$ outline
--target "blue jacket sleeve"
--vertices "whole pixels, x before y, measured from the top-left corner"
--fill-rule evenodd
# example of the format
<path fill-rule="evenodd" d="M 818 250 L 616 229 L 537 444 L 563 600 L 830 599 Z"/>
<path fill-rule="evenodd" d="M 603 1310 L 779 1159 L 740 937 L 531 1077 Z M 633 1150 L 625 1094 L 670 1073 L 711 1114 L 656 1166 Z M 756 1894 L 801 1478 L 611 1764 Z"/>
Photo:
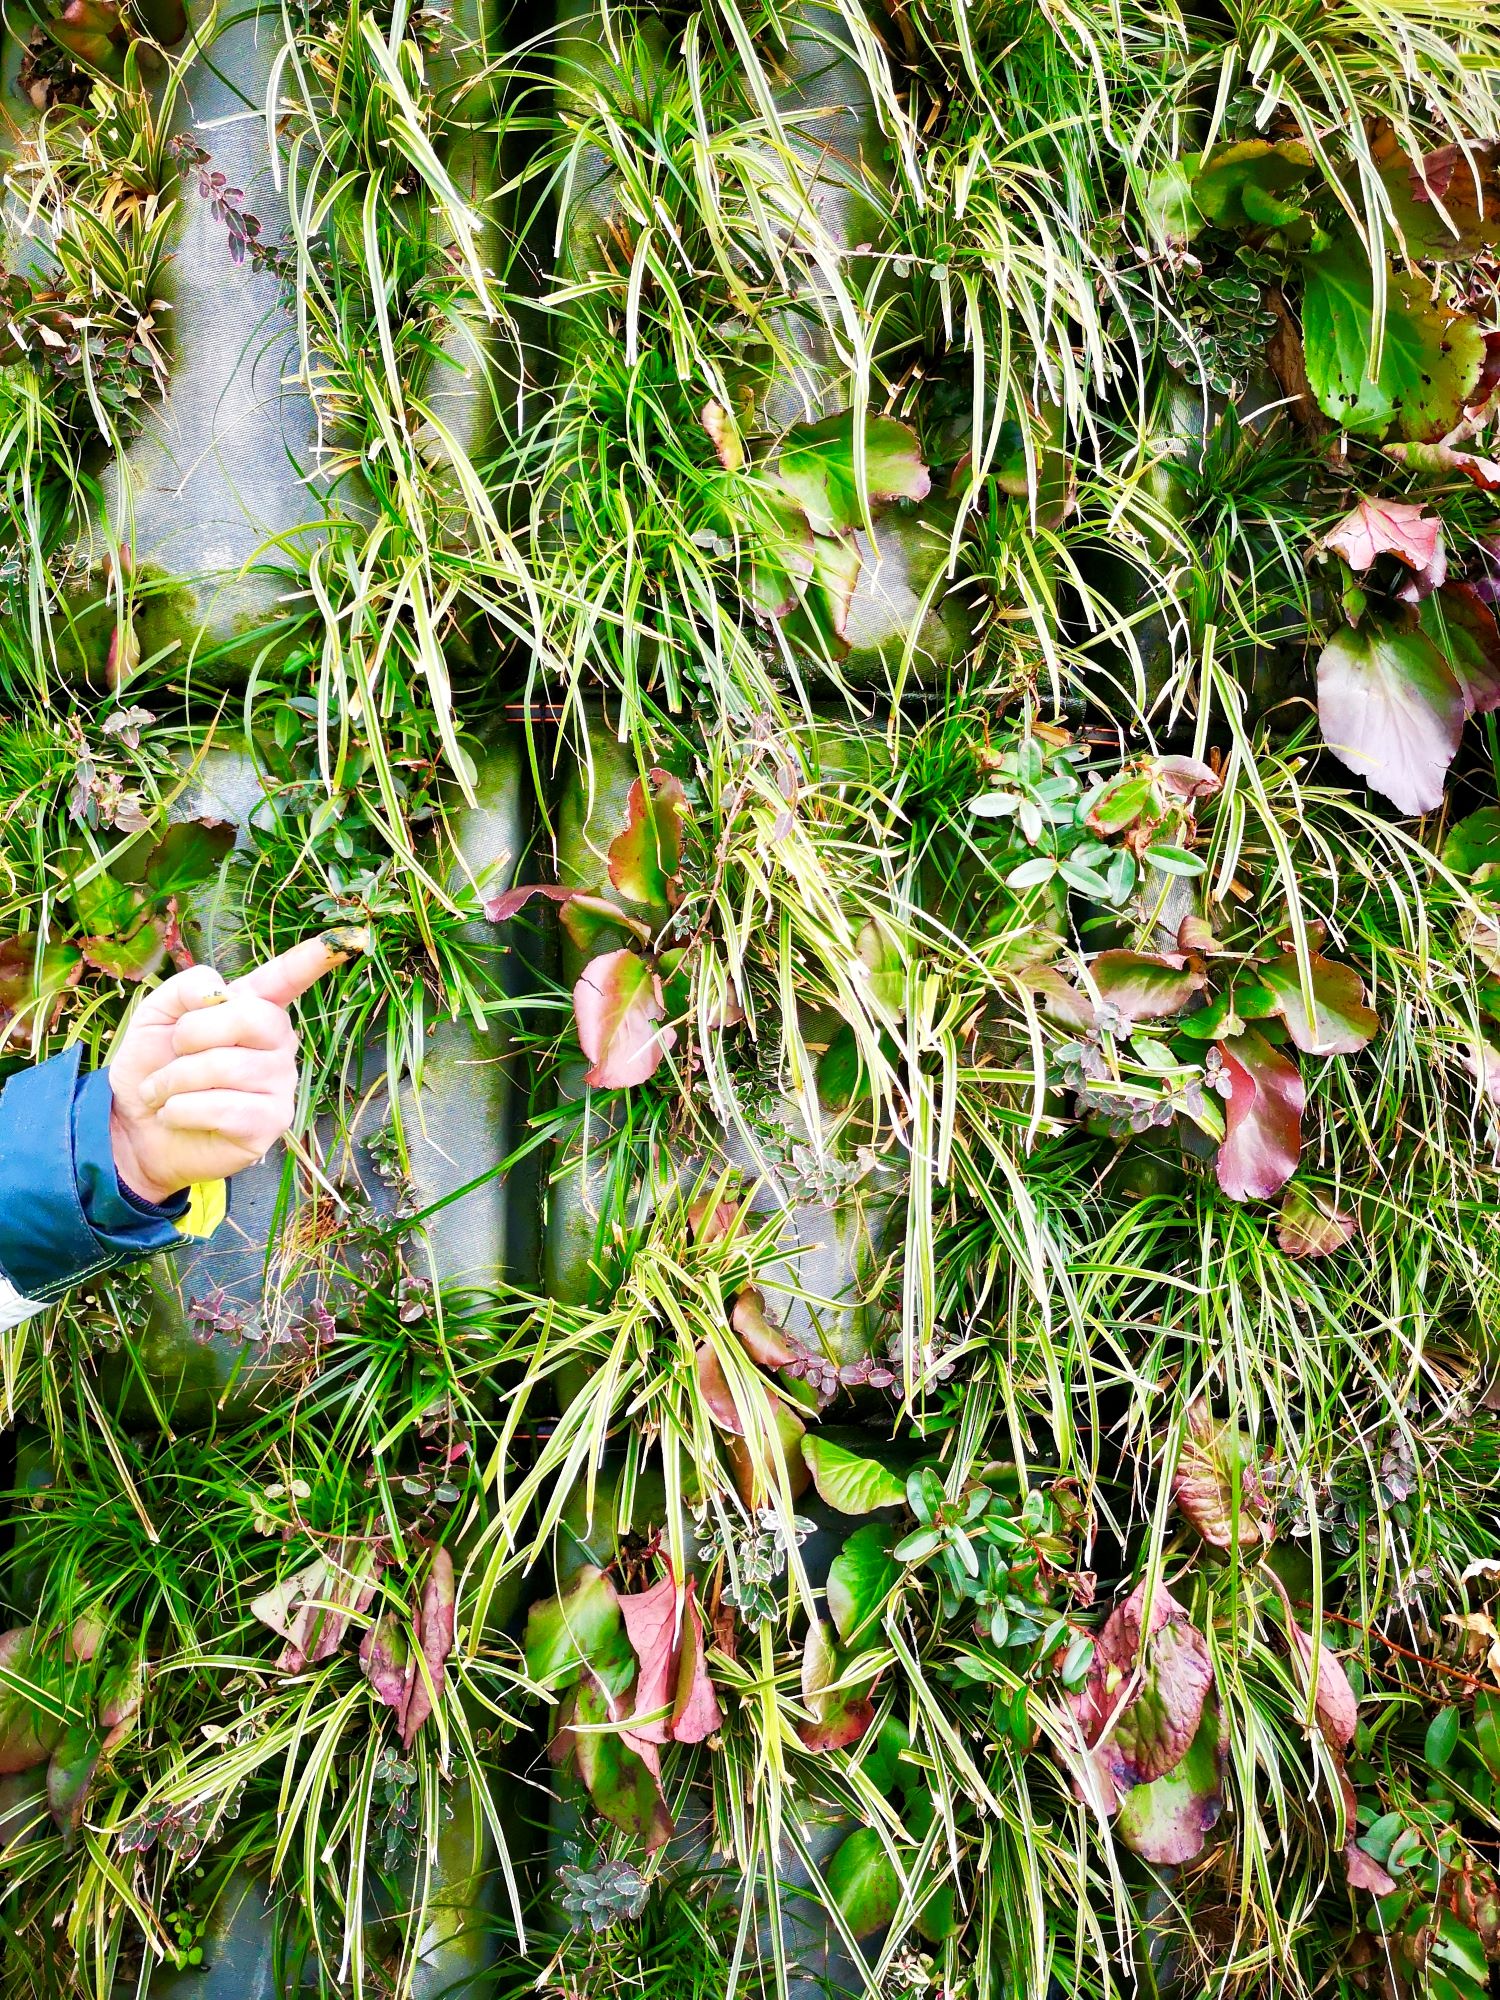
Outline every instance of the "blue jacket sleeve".
<path fill-rule="evenodd" d="M 167 1208 L 146 1202 L 121 1186 L 114 1167 L 109 1128 L 111 1099 L 107 1072 L 79 1075 L 81 1051 L 76 1047 L 47 1062 L 12 1076 L 0 1094 L 0 1271 L 13 1304 L 48 1304 L 77 1282 L 135 1258 L 177 1245 L 182 1239 L 175 1223 L 189 1207 L 186 1193 Z"/>

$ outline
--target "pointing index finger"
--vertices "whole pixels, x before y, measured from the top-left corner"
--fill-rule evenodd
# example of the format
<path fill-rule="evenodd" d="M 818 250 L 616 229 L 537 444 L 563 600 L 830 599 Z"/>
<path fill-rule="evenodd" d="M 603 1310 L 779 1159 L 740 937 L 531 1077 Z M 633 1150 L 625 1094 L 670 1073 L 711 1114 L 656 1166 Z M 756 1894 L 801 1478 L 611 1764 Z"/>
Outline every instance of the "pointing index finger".
<path fill-rule="evenodd" d="M 230 990 L 250 993 L 286 1008 L 330 970 L 369 949 L 369 932 L 355 926 L 332 931 L 294 946 L 234 981 Z"/>

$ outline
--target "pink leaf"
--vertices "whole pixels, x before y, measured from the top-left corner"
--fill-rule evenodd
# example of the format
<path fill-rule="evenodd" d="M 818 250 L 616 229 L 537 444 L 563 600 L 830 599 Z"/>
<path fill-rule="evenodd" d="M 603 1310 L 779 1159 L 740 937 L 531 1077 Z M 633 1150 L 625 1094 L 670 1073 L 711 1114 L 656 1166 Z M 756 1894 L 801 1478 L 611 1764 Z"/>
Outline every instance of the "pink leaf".
<path fill-rule="evenodd" d="M 1358 1700 L 1337 1655 L 1325 1644 L 1317 1649 L 1315 1705 L 1316 1718 L 1325 1737 L 1335 1749 L 1346 1750 L 1353 1739 L 1358 1725 Z M 1314 1665 L 1314 1649 L 1311 1637 L 1287 1615 L 1287 1628 L 1289 1637 L 1305 1678 L 1311 1681 Z"/>
<path fill-rule="evenodd" d="M 1357 630 L 1340 629 L 1324 649 L 1317 668 L 1319 720 L 1325 742 L 1341 762 L 1360 775 L 1404 813 L 1425 813 L 1441 806 L 1446 772 L 1458 745 L 1469 704 L 1463 686 L 1426 633 L 1371 621 Z"/>
<path fill-rule="evenodd" d="M 1379 1019 L 1364 1001 L 1364 985 L 1356 969 L 1311 953 L 1307 969 L 1314 1011 L 1309 1015 L 1301 968 L 1294 952 L 1289 950 L 1261 968 L 1260 981 L 1275 997 L 1274 1011 L 1284 1021 L 1293 1042 L 1302 1052 L 1319 1055 L 1352 1054 L 1362 1050 L 1379 1030 Z"/>
<path fill-rule="evenodd" d="M 1428 514 L 1423 504 L 1365 498 L 1325 537 L 1323 546 L 1343 556 L 1353 570 L 1364 574 L 1380 555 L 1391 554 L 1413 572 L 1420 596 L 1440 586 L 1446 576 L 1446 557 L 1441 516 Z"/>
<path fill-rule="evenodd" d="M 1350 1841 L 1343 1851 L 1348 1882 L 1351 1888 L 1368 1890 L 1377 1896 L 1392 1894 L 1398 1884 L 1383 1867 L 1354 1841 Z"/>
<path fill-rule="evenodd" d="M 660 1744 L 668 1741 L 670 1716 L 675 1688 L 680 1593 L 669 1575 L 643 1592 L 620 1595 L 619 1604 L 629 1638 L 640 1664 L 630 1728 L 635 1735 Z"/>
<path fill-rule="evenodd" d="M 1217 1045 L 1233 1088 L 1226 1112 L 1226 1136 L 1215 1161 L 1219 1184 L 1231 1200 L 1266 1199 L 1278 1192 L 1296 1169 L 1301 1147 L 1300 1119 L 1305 1103 L 1305 1090 L 1298 1067 L 1252 1029 Z"/>
<path fill-rule="evenodd" d="M 632 950 L 620 949 L 592 960 L 574 987 L 573 1002 L 580 1043 L 592 1066 L 586 1074 L 586 1083 L 601 1088 L 628 1087 L 648 1080 L 677 1039 L 675 1029 L 658 1026 L 666 1012 L 660 980 L 650 966 Z"/>
<path fill-rule="evenodd" d="M 445 1683 L 445 1664 L 453 1649 L 455 1625 L 455 1578 L 451 1554 L 443 1547 L 434 1551 L 417 1622 L 418 1647 L 429 1672 L 425 1678 L 414 1657 L 414 1670 L 402 1721 L 402 1746 L 409 1748 L 422 1724 L 432 1711 L 435 1697 L 441 1697 Z M 431 1678 L 431 1692 L 426 1679 Z"/>
<path fill-rule="evenodd" d="M 744 1426 L 714 1349 L 709 1342 L 703 1341 L 696 1351 L 696 1369 L 700 1392 L 712 1418 L 725 1430 L 735 1436 L 744 1436 Z"/>
<path fill-rule="evenodd" d="M 1500 706 L 1500 629 L 1490 605 L 1472 585 L 1461 583 L 1447 586 L 1421 605 L 1420 628 L 1447 663 L 1458 682 L 1468 714 L 1488 714 Z"/>
<path fill-rule="evenodd" d="M 695 1581 L 689 1578 L 670 1733 L 675 1741 L 692 1743 L 706 1740 L 722 1726 L 722 1717 L 713 1683 L 707 1671 L 703 1622 L 697 1602 Z"/>

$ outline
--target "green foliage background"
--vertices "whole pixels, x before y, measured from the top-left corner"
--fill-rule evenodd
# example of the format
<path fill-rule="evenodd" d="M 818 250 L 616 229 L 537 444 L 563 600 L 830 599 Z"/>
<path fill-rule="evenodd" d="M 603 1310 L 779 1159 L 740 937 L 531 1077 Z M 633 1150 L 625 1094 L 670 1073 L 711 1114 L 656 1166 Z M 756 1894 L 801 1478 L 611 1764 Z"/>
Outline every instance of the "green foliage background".
<path fill-rule="evenodd" d="M 163 1335 L 160 1279 L 118 1278 L 0 1340 L 11 1462 L 0 1666 L 0 1960 L 7 1995 L 250 1992 L 235 1951 L 262 1938 L 261 1991 L 896 1995 L 1486 1995 L 1500 1963 L 1500 1250 L 1495 1221 L 1500 1055 L 1500 463 L 1488 456 L 1500 389 L 1500 32 L 1478 0 L 789 4 L 564 9 L 558 21 L 321 2 L 261 19 L 279 50 L 270 123 L 289 222 L 267 227 L 184 112 L 213 23 L 77 0 L 55 22 L 7 11 L 33 108 L 8 145 L 0 447 L 0 1011 L 11 1067 L 77 1041 L 101 1064 L 135 995 L 211 934 L 205 910 L 227 894 L 241 955 L 357 921 L 373 948 L 303 1008 L 306 1063 L 256 1317 L 205 1290 Z M 259 550 L 255 618 L 215 627 L 193 582 L 99 545 L 121 464 L 171 402 L 173 245 L 194 202 L 224 228 L 223 257 L 280 286 L 319 440 L 302 534 Z M 502 1270 L 428 1254 L 442 1216 L 414 1165 L 424 1100 L 458 1032 L 523 1104 L 453 1165 L 458 1185 L 504 1177 L 518 1248 Z M 221 754 L 259 782 L 236 839 L 183 801 Z M 530 826 L 524 853 L 474 850 L 475 815 L 498 769 Z M 174 1401 L 195 1351 L 224 1369 L 207 1399 Z"/>

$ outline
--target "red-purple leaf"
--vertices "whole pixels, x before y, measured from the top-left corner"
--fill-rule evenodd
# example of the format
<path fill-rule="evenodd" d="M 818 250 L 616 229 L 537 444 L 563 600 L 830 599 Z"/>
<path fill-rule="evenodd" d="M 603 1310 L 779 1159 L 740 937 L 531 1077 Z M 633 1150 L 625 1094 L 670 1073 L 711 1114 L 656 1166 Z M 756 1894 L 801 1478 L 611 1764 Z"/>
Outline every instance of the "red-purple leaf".
<path fill-rule="evenodd" d="M 415 1667 L 406 1624 L 396 1613 L 388 1611 L 381 1614 L 366 1632 L 359 1648 L 359 1658 L 362 1669 L 377 1699 L 400 1714 L 404 1709 Z"/>
<path fill-rule="evenodd" d="M 1305 1090 L 1298 1067 L 1253 1029 L 1245 1029 L 1237 1038 L 1217 1044 L 1233 1089 L 1225 1113 L 1226 1136 L 1215 1161 L 1220 1186 L 1231 1200 L 1268 1199 L 1280 1190 L 1296 1169 L 1301 1145 L 1300 1118 L 1305 1105 Z"/>
<path fill-rule="evenodd" d="M 1089 971 L 1103 1001 L 1115 1009 L 1124 1024 L 1131 1026 L 1142 1020 L 1158 1019 L 1177 1014 L 1206 983 L 1204 972 L 1178 954 L 1154 955 L 1125 950 L 1102 952 L 1090 962 Z"/>
<path fill-rule="evenodd" d="M 640 1839 L 649 1852 L 672 1837 L 674 1826 L 661 1792 L 658 1752 L 654 1743 L 607 1724 L 618 1721 L 617 1704 L 592 1672 L 587 1672 L 576 1693 L 569 1736 L 578 1772 L 599 1812 L 624 1831 Z"/>
<path fill-rule="evenodd" d="M 1315 1715 L 1325 1737 L 1336 1750 L 1346 1750 L 1353 1740 L 1358 1724 L 1358 1700 L 1337 1655 L 1325 1644 L 1317 1649 L 1316 1666 Z M 1305 1681 L 1311 1682 L 1314 1669 L 1314 1647 L 1310 1635 L 1294 1622 L 1288 1612 L 1286 1628 Z"/>
<path fill-rule="evenodd" d="M 713 1683 L 707 1671 L 703 1623 L 696 1599 L 696 1582 L 689 1578 L 671 1720 L 671 1735 L 675 1741 L 692 1743 L 706 1740 L 721 1727 L 722 1717 Z"/>
<path fill-rule="evenodd" d="M 595 958 L 586 968 L 574 988 L 573 1003 L 580 1043 L 591 1064 L 584 1080 L 597 1088 L 623 1088 L 644 1082 L 652 1075 L 676 1040 L 676 1030 L 662 1025 L 665 1008 L 660 981 L 653 969 L 632 950 L 622 949 Z"/>
<path fill-rule="evenodd" d="M 640 1664 L 630 1724 L 633 1734 L 660 1744 L 669 1740 L 670 1713 L 675 1689 L 679 1623 L 679 1596 L 675 1582 L 668 1576 L 641 1593 L 620 1594 L 619 1604 L 629 1639 Z"/>
<path fill-rule="evenodd" d="M 1221 788 L 1221 779 L 1211 766 L 1199 760 L 1183 756 L 1167 756 L 1155 760 L 1153 767 L 1162 789 L 1170 796 L 1185 802 L 1193 802 L 1215 796 Z"/>
<path fill-rule="evenodd" d="M 789 1365 L 795 1357 L 782 1330 L 766 1317 L 764 1296 L 756 1287 L 747 1287 L 736 1296 L 731 1311 L 731 1324 L 750 1357 L 761 1367 L 775 1369 Z"/>
<path fill-rule="evenodd" d="M 425 1677 L 414 1653 L 413 1674 L 401 1726 L 403 1747 L 409 1748 L 424 1721 L 432 1712 L 435 1698 L 441 1698 L 445 1683 L 445 1664 L 453 1649 L 455 1626 L 455 1577 L 451 1554 L 444 1548 L 435 1549 L 423 1592 L 416 1633 L 421 1661 L 425 1661 L 427 1672 Z"/>
<path fill-rule="evenodd" d="M 696 1584 L 691 1578 L 682 1592 L 668 1576 L 644 1592 L 622 1595 L 619 1601 L 628 1634 L 640 1664 L 632 1712 L 627 1723 L 632 1736 L 660 1744 L 670 1740 L 694 1742 L 703 1740 L 720 1726 L 721 1719 L 713 1686 L 706 1671 L 701 1617 L 696 1606 Z"/>
<path fill-rule="evenodd" d="M 1500 490 L 1500 463 L 1445 444 L 1408 443 L 1388 446 L 1388 454 L 1414 471 L 1439 476 L 1459 474 L 1484 491 Z M 1487 389 L 1481 377 L 1481 386 L 1473 393 L 1480 404 L 1487 400 L 1494 386 L 1492 381 Z M 1495 337 L 1487 334 L 1487 376 L 1490 372 L 1488 343 Z M 1500 342 L 1496 342 L 1496 354 L 1500 358 Z"/>
<path fill-rule="evenodd" d="M 24 933 L 0 943 L 0 1048 L 7 1039 L 17 1044 L 29 1040 L 38 1014 L 49 1028 L 56 1022 L 66 992 L 77 985 L 82 971 L 82 955 L 71 945 L 48 944 L 39 951 L 36 936 Z"/>
<path fill-rule="evenodd" d="M 1323 1055 L 1358 1053 L 1379 1030 L 1378 1016 L 1365 1004 L 1363 983 L 1355 968 L 1312 954 L 1307 962 L 1314 1009 L 1309 1016 L 1296 953 L 1287 951 L 1260 969 L 1259 981 L 1274 997 L 1273 1012 L 1283 1020 L 1294 1044 L 1305 1053 Z"/>
<path fill-rule="evenodd" d="M 1117 1720 L 1104 1750 L 1112 1775 L 1122 1788 L 1149 1783 L 1171 1771 L 1181 1762 L 1196 1734 L 1214 1676 L 1205 1638 L 1183 1617 L 1165 1624 L 1150 1643 L 1140 1690 Z"/>
<path fill-rule="evenodd" d="M 1351 1242 L 1358 1224 L 1353 1216 L 1335 1207 L 1322 1196 L 1294 1183 L 1285 1192 L 1276 1232 L 1279 1245 L 1286 1254 L 1295 1258 L 1319 1257 L 1331 1254 Z"/>
<path fill-rule="evenodd" d="M 1448 585 L 1421 606 L 1420 627 L 1448 664 L 1458 682 L 1469 714 L 1484 714 L 1500 708 L 1500 628 L 1489 605 L 1469 583 Z"/>
<path fill-rule="evenodd" d="M 46 1762 L 62 1733 L 62 1724 L 12 1684 L 0 1688 L 0 1776 L 28 1771 Z M 0 1665 L 13 1677 L 26 1682 L 32 1663 L 35 1629 L 26 1625 L 0 1634 Z"/>
<path fill-rule="evenodd" d="M 1142 1858 L 1158 1866 L 1181 1865 L 1196 1858 L 1202 1850 L 1206 1835 L 1221 1817 L 1224 1752 L 1222 1722 L 1213 1704 L 1204 1707 L 1201 1723 L 1183 1758 L 1170 1772 L 1152 1782 L 1131 1788 L 1121 1803 L 1117 1828 L 1122 1843 Z"/>
<path fill-rule="evenodd" d="M 1344 764 L 1365 778 L 1403 813 L 1426 813 L 1441 805 L 1446 771 L 1458 746 L 1468 704 L 1458 677 L 1424 633 L 1372 621 L 1357 629 L 1341 628 L 1330 641 L 1318 661 L 1319 722 L 1327 745 Z"/>
<path fill-rule="evenodd" d="M 484 916 L 497 923 L 509 920 L 536 895 L 557 903 L 562 922 L 582 951 L 593 951 L 600 937 L 613 930 L 634 936 L 648 945 L 652 937 L 651 926 L 629 915 L 604 898 L 553 884 L 529 884 L 517 886 L 483 902 Z"/>
<path fill-rule="evenodd" d="M 744 1426 L 715 1351 L 709 1341 L 703 1341 L 696 1351 L 696 1371 L 700 1392 L 711 1417 L 721 1428 L 735 1436 L 744 1436 Z"/>
<path fill-rule="evenodd" d="M 798 1726 L 797 1734 L 808 1751 L 823 1753 L 853 1745 L 863 1737 L 875 1716 L 867 1682 L 841 1687 L 833 1685 L 841 1678 L 842 1662 L 824 1621 L 815 1617 L 810 1623 L 804 1646 L 801 1677 L 803 1699 L 811 1718 Z"/>
<path fill-rule="evenodd" d="M 648 775 L 650 793 L 639 778 L 633 782 L 628 797 L 626 826 L 609 847 L 608 868 L 611 884 L 630 900 L 666 914 L 681 901 L 682 824 L 688 811 L 686 794 L 680 780 L 662 769 L 652 769 Z"/>
<path fill-rule="evenodd" d="M 1390 1894 L 1397 1888 L 1396 1880 L 1355 1841 L 1351 1840 L 1344 1849 L 1344 1858 L 1348 1882 L 1351 1888 L 1368 1890 L 1378 1897 Z"/>
<path fill-rule="evenodd" d="M 1392 555 L 1412 571 L 1420 596 L 1440 587 L 1447 573 L 1442 517 L 1428 513 L 1423 504 L 1365 497 L 1325 538 L 1324 547 L 1343 556 L 1353 570 L 1364 574 L 1381 555 Z"/>
<path fill-rule="evenodd" d="M 1249 1441 L 1233 1426 L 1216 1424 L 1204 1399 L 1198 1396 L 1188 1408 L 1183 1442 L 1172 1484 L 1174 1501 L 1205 1542 L 1215 1547 L 1252 1546 L 1275 1537 L 1265 1518 L 1265 1495 L 1255 1470 Z"/>
<path fill-rule="evenodd" d="M 1197 1734 L 1213 1675 L 1205 1640 L 1189 1622 L 1185 1610 L 1160 1583 L 1153 1592 L 1149 1623 L 1142 1623 L 1146 1586 L 1142 1584 L 1114 1609 L 1098 1637 L 1087 1683 L 1068 1701 L 1092 1756 L 1094 1778 L 1103 1803 L 1112 1810 L 1122 1792 L 1160 1777 L 1179 1763 Z"/>

